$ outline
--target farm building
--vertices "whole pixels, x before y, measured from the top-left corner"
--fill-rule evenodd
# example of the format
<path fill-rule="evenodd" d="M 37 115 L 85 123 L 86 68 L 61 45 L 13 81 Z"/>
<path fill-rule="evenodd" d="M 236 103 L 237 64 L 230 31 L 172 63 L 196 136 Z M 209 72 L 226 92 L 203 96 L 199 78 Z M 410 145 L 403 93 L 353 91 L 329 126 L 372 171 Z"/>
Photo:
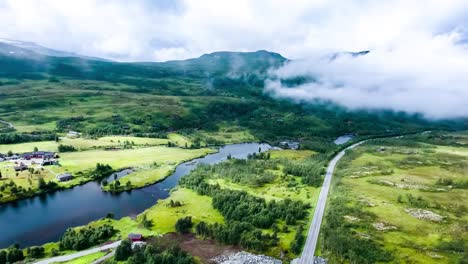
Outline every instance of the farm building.
<path fill-rule="evenodd" d="M 19 171 L 27 170 L 28 168 L 28 166 L 22 163 L 20 164 L 19 165 L 14 167 L 14 170 L 18 172 Z"/>
<path fill-rule="evenodd" d="M 72 138 L 76 138 L 80 137 L 80 133 L 75 131 L 70 131 L 67 133 L 67 137 Z"/>
<path fill-rule="evenodd" d="M 300 148 L 300 146 L 299 142 L 295 141 L 283 141 L 279 143 L 280 147 L 286 149 L 291 149 L 296 150 Z"/>
<path fill-rule="evenodd" d="M 21 157 L 24 159 L 29 160 L 33 158 L 46 159 L 50 159 L 55 157 L 55 153 L 53 152 L 41 151 L 37 151 L 35 152 L 31 152 L 22 154 Z"/>
<path fill-rule="evenodd" d="M 68 181 L 73 179 L 73 175 L 70 173 L 62 173 L 64 174 L 60 174 L 55 177 L 61 182 L 63 182 Z"/>
<path fill-rule="evenodd" d="M 133 242 L 142 241 L 143 239 L 143 238 L 142 234 L 135 234 L 131 233 L 128 235 L 128 239 L 129 239 Z"/>
<path fill-rule="evenodd" d="M 41 166 L 57 165 L 57 161 L 53 160 L 44 160 L 41 162 Z"/>

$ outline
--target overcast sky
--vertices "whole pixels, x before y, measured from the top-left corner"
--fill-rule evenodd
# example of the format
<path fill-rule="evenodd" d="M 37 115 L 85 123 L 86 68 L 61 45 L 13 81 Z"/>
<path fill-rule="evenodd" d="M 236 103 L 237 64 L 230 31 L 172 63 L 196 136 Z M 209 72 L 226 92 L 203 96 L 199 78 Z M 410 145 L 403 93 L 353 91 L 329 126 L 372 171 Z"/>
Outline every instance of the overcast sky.
<path fill-rule="evenodd" d="M 468 116 L 468 76 L 468 0 L 394 0 L 382 1 L 360 0 L 239 0 L 231 1 L 209 0 L 66 0 L 0 0 L 0 37 L 35 42 L 44 46 L 94 56 L 123 61 L 161 61 L 195 57 L 205 53 L 223 50 L 242 51 L 252 51 L 263 49 L 274 51 L 297 61 L 272 74 L 284 77 L 306 74 L 319 76 L 319 84 L 301 86 L 294 89 L 286 88 L 274 82 L 269 83 L 268 90 L 274 94 L 298 100 L 328 99 L 352 108 L 387 108 L 423 113 L 429 117 Z M 332 63 L 321 61 L 324 55 L 339 51 L 355 51 L 371 50 L 370 55 L 357 58 L 340 57 Z"/>

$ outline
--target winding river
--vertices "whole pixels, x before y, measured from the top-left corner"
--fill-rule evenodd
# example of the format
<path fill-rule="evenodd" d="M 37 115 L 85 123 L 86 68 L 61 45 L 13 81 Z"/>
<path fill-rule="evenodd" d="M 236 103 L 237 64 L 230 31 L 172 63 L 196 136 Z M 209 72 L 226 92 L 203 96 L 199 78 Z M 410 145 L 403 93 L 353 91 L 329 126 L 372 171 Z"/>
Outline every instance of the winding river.
<path fill-rule="evenodd" d="M 177 185 L 178 181 L 182 176 L 186 175 L 199 164 L 214 164 L 226 160 L 229 153 L 235 158 L 246 158 L 248 154 L 257 152 L 260 147 L 262 151 L 270 149 L 270 145 L 255 143 L 228 145 L 220 148 L 218 152 L 178 165 L 174 173 L 161 182 L 139 189 L 118 194 L 102 193 L 99 182 L 91 182 L 73 188 L 22 200 L 12 203 L 0 205 L 0 248 L 8 247 L 14 243 L 18 243 L 23 247 L 42 244 L 53 241 L 57 241 L 67 228 L 86 224 L 103 217 L 109 212 L 114 213 L 116 219 L 126 216 L 135 216 L 155 204 L 158 200 L 169 197 L 169 190 Z"/>

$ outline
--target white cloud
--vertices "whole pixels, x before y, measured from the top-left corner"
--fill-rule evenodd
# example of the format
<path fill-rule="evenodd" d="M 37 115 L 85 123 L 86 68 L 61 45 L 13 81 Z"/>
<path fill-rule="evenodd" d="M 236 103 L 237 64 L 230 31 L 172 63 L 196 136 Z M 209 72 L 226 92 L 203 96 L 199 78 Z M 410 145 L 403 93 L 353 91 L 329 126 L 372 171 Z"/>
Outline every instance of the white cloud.
<path fill-rule="evenodd" d="M 468 51 L 464 44 L 468 39 L 468 2 L 464 0 L 391 0 L 387 1 L 355 0 L 344 1 L 332 0 L 231 0 L 224 1 L 210 0 L 160 0 L 156 1 L 144 0 L 5 0 L 0 3 L 1 37 L 33 41 L 48 47 L 80 53 L 85 55 L 131 61 L 157 61 L 195 57 L 204 53 L 222 50 L 250 51 L 264 49 L 278 52 L 292 59 L 301 59 L 274 73 L 279 76 L 288 77 L 302 74 L 318 76 L 321 84 L 309 84 L 291 89 L 271 81 L 267 89 L 277 95 L 303 100 L 325 99 L 334 101 L 351 108 L 385 108 L 424 113 L 427 117 L 438 117 L 468 116 L 468 108 L 464 102 L 468 101 L 467 88 Z M 322 59 L 324 55 L 339 51 L 357 51 L 369 49 L 373 51 L 369 55 L 357 58 L 342 57 L 330 64 L 324 63 Z"/>
<path fill-rule="evenodd" d="M 462 10 L 466 10 L 467 4 L 451 1 L 446 2 L 428 2 L 424 7 L 424 12 L 417 12 L 415 8 L 406 5 L 384 6 L 375 6 L 358 13 L 349 12 L 349 20 L 342 21 L 344 36 L 325 37 L 336 50 L 344 50 L 343 43 L 353 50 L 371 49 L 371 53 L 360 57 L 342 56 L 332 61 L 313 53 L 307 59 L 293 62 L 271 74 L 284 79 L 300 76 L 313 76 L 317 81 L 292 88 L 283 86 L 277 81 L 268 81 L 266 90 L 275 95 L 300 101 L 329 100 L 352 109 L 389 109 L 414 113 L 420 113 L 429 118 L 468 117 L 468 46 L 462 42 L 466 38 L 463 31 L 467 25 L 460 15 Z M 332 21 L 326 29 L 338 29 Z"/>

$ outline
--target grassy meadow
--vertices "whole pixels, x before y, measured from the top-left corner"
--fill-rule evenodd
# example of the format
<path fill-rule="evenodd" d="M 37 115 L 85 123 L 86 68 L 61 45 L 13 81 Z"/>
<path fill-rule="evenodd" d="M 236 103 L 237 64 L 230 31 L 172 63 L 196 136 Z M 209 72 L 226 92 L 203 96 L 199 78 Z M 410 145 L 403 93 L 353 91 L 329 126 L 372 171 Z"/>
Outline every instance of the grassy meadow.
<path fill-rule="evenodd" d="M 164 145 L 168 143 L 169 139 L 151 138 L 146 138 L 130 136 L 107 136 L 96 139 L 84 138 L 75 138 L 61 137 L 59 141 L 45 141 L 31 142 L 12 144 L 0 144 L 0 153 L 6 153 L 11 150 L 14 153 L 32 152 L 36 146 L 40 150 L 57 152 L 59 144 L 70 146 L 72 146 L 78 150 L 83 150 L 98 149 L 108 147 L 123 147 L 126 142 L 130 142 L 134 146 L 149 146 Z"/>
<path fill-rule="evenodd" d="M 342 243 L 359 243 L 363 241 L 369 243 L 368 252 L 380 252 L 382 259 L 374 258 L 380 262 L 405 263 L 457 263 L 468 256 L 463 256 L 468 242 L 468 208 L 466 204 L 468 200 L 468 145 L 466 145 L 467 134 L 456 134 L 458 144 L 441 141 L 434 145 L 434 136 L 429 135 L 423 136 L 409 136 L 398 139 L 372 140 L 347 153 L 339 165 L 331 195 L 331 206 L 327 206 L 328 215 L 325 219 L 325 226 L 321 233 L 322 254 L 336 261 L 346 259 L 352 262 L 365 255 L 357 249 L 352 253 L 341 251 L 331 240 L 341 240 L 330 236 L 334 233 L 327 228 L 341 228 L 356 237 Z M 335 203 L 339 201 L 346 206 L 341 207 Z"/>
<path fill-rule="evenodd" d="M 73 146 L 80 151 L 60 153 L 59 165 L 41 167 L 40 165 L 31 165 L 32 170 L 27 170 L 20 172 L 15 172 L 13 168 L 15 164 L 9 161 L 0 162 L 0 171 L 2 175 L 0 182 L 0 202 L 8 202 L 20 198 L 32 196 L 43 191 L 39 189 L 39 178 L 46 182 L 55 181 L 55 176 L 61 173 L 70 172 L 76 177 L 72 180 L 67 182 L 57 182 L 59 188 L 68 188 L 92 180 L 86 172 L 94 169 L 97 163 L 108 164 L 115 170 L 132 167 L 136 172 L 123 177 L 120 181 L 123 187 L 120 191 L 141 187 L 152 184 L 165 178 L 182 162 L 203 156 L 216 150 L 206 148 L 198 149 L 184 149 L 177 147 L 168 147 L 162 144 L 167 144 L 167 139 L 130 137 L 126 136 L 108 136 L 97 139 L 71 138 L 62 138 L 58 143 L 54 141 L 34 142 L 0 145 L 0 152 L 6 152 L 10 150 L 16 153 L 31 151 L 36 147 L 41 150 L 50 151 L 56 151 L 59 143 Z M 12 182 L 23 191 L 16 191 L 1 186 L 8 186 Z M 182 141 L 185 137 L 175 134 L 171 134 L 171 138 Z M 125 142 L 134 142 L 129 148 L 123 148 Z M 112 147 L 117 149 L 107 150 L 100 147 Z M 107 185 L 103 190 L 109 190 Z"/>

